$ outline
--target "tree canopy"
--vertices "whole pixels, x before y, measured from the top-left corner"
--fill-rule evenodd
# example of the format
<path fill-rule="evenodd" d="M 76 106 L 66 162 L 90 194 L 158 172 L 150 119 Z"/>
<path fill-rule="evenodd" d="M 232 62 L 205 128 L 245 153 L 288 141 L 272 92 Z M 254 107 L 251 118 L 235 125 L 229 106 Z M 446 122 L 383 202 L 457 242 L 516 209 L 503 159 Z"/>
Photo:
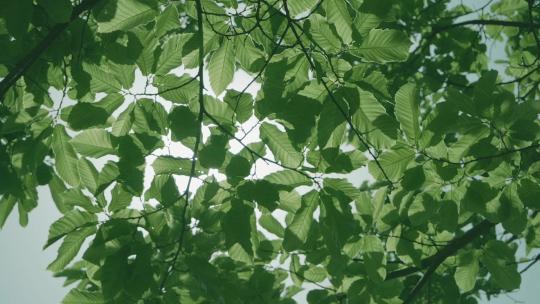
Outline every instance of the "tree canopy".
<path fill-rule="evenodd" d="M 491 0 L 476 8 L 446 0 L 19 0 L 1 2 L 0 24 L 0 228 L 15 207 L 23 227 L 38 202 L 37 188 L 47 185 L 62 216 L 51 225 L 45 247 L 61 241 L 57 258 L 47 267 L 72 287 L 62 303 L 434 303 L 478 303 L 480 295 L 496 295 L 520 288 L 521 275 L 540 259 L 533 251 L 540 246 L 540 37 L 540 2 L 532 0 Z M 239 90 L 233 83 L 241 76 L 248 79 Z M 525 249 L 525 257 L 515 254 L 519 246 Z M 503 56 L 494 60 L 494 45 Z M 366 176 L 364 183 L 357 183 L 358 176 Z"/>

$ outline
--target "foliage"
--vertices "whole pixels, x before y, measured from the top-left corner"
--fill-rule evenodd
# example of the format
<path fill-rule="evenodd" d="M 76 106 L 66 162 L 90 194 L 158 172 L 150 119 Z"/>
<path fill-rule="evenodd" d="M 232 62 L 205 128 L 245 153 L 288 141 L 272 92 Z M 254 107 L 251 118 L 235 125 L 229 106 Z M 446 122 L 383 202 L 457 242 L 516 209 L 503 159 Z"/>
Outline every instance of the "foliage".
<path fill-rule="evenodd" d="M 0 227 L 16 206 L 23 227 L 38 200 L 37 187 L 48 186 L 62 217 L 52 224 L 45 247 L 61 241 L 57 257 L 48 268 L 73 287 L 62 303 L 295 303 L 305 297 L 308 303 L 477 303 L 480 294 L 495 295 L 519 288 L 522 273 L 540 258 L 530 253 L 540 246 L 540 126 L 539 122 L 540 46 L 540 10 L 534 0 L 498 0 L 474 11 L 464 5 L 451 6 L 448 0 L 336 0 L 201 0 L 179 1 L 157 0 L 19 0 L 2 3 L 0 22 Z M 504 47 L 505 58 L 497 63 L 490 59 L 490 46 L 494 43 Z M 254 79 L 240 91 L 232 81 L 242 72 Z M 517 243 L 525 243 L 528 256 L 523 260 L 516 258 Z M 353 177 L 366 171 L 371 178 L 358 186 Z M 262 175 L 261 167 L 274 170 Z"/>

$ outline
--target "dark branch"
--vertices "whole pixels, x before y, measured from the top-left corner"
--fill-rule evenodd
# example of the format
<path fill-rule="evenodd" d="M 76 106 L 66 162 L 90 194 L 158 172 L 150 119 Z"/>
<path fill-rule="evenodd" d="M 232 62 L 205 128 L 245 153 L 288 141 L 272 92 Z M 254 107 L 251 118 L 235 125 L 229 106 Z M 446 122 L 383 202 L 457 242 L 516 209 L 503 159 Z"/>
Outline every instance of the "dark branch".
<path fill-rule="evenodd" d="M 417 272 L 418 270 L 427 268 L 427 270 L 406 298 L 404 304 L 411 303 L 428 281 L 431 276 L 442 263 L 449 257 L 455 254 L 459 250 L 463 248 L 473 241 L 487 232 L 495 225 L 487 220 L 484 220 L 461 236 L 453 240 L 436 254 L 426 259 L 422 260 L 420 269 L 417 267 L 408 268 L 396 271 L 391 273 L 387 276 L 387 280 L 404 276 Z"/>
<path fill-rule="evenodd" d="M 452 255 L 460 249 L 464 247 L 469 243 L 487 231 L 491 227 L 495 225 L 486 220 L 465 233 L 460 237 L 454 239 L 445 246 L 436 254 L 421 261 L 420 266 L 414 266 L 393 271 L 387 275 L 386 280 L 390 280 L 406 276 L 415 273 L 438 263 L 437 266 L 441 264 L 445 259 Z"/>
<path fill-rule="evenodd" d="M 178 244 L 172 260 L 160 284 L 160 291 L 162 291 L 170 274 L 175 270 L 177 260 L 182 249 L 186 228 L 186 215 L 188 207 L 190 185 L 195 175 L 197 158 L 199 147 L 202 137 L 202 123 L 205 111 L 204 102 L 204 45 L 202 5 L 200 0 L 196 0 L 197 17 L 199 36 L 199 41 L 198 58 L 199 62 L 198 71 L 199 84 L 198 97 L 199 107 L 200 107 L 197 120 L 198 120 L 199 128 L 193 151 L 189 178 L 183 195 L 185 202 L 182 211 L 182 228 L 177 242 Z"/>
<path fill-rule="evenodd" d="M 75 7 L 74 8 L 71 16 L 68 22 L 55 25 L 43 40 L 30 51 L 27 55 L 20 59 L 17 63 L 0 83 L 0 97 L 2 104 L 4 101 L 4 96 L 10 87 L 16 83 L 32 65 L 51 45 L 56 39 L 59 36 L 68 28 L 70 24 L 74 21 L 83 13 L 93 8 L 100 0 L 85 0 Z"/>
<path fill-rule="evenodd" d="M 512 80 L 498 83 L 497 85 L 509 84 L 514 83 L 519 83 L 521 82 L 530 76 L 537 71 L 539 71 L 540 70 L 540 66 L 535 67 L 537 68 L 532 69 L 528 72 L 522 76 Z M 540 49 L 539 50 L 540 52 Z"/>
<path fill-rule="evenodd" d="M 538 254 L 527 266 L 520 271 L 520 275 L 521 274 L 525 272 L 530 269 L 530 268 L 538 262 L 540 261 L 540 254 Z"/>
<path fill-rule="evenodd" d="M 443 31 L 463 26 L 470 25 L 493 25 L 509 27 L 516 27 L 529 28 L 540 29 L 540 24 L 524 22 L 516 21 L 494 20 L 486 20 L 479 19 L 475 20 L 469 20 L 448 25 L 445 26 L 435 27 L 433 33 L 439 33 Z"/>

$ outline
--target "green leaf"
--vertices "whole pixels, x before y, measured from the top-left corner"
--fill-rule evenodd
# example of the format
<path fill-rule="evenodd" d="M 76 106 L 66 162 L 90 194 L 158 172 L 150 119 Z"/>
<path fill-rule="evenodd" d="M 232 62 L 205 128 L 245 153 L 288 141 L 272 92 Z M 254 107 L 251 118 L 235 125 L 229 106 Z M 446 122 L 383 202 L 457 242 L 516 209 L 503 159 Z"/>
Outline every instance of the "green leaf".
<path fill-rule="evenodd" d="M 426 223 L 429 219 L 433 217 L 439 206 L 439 203 L 433 199 L 433 197 L 427 193 L 423 193 L 415 196 L 414 200 L 409 207 L 408 216 L 413 226 L 418 226 Z"/>
<path fill-rule="evenodd" d="M 52 147 L 55 157 L 55 167 L 60 177 L 71 186 L 77 187 L 80 183 L 80 178 L 78 172 L 78 157 L 69 141 L 70 139 L 63 126 L 57 125 L 53 131 Z"/>
<path fill-rule="evenodd" d="M 476 144 L 482 139 L 490 135 L 490 129 L 486 127 L 475 121 L 471 123 L 467 122 L 464 122 L 464 129 L 463 136 L 459 137 L 457 141 L 452 144 L 448 152 L 448 159 L 454 162 L 458 162 L 468 155 L 472 146 Z"/>
<path fill-rule="evenodd" d="M 276 159 L 282 163 L 286 166 L 291 167 L 298 167 L 302 163 L 303 159 L 302 154 L 295 149 L 292 145 L 286 133 L 282 132 L 275 126 L 268 123 L 263 123 L 260 128 L 261 139 L 266 143 L 272 152 Z"/>
<path fill-rule="evenodd" d="M 96 18 L 98 22 L 98 32 L 102 33 L 106 33 L 121 30 L 129 30 L 139 25 L 144 24 L 152 20 L 157 13 L 156 7 L 153 7 L 155 1 L 123 0 L 113 0 L 108 2 L 105 6 L 98 11 Z M 113 15 L 111 17 L 111 11 Z"/>
<path fill-rule="evenodd" d="M 0 199 L 0 229 L 3 227 L 8 217 L 16 203 L 16 197 L 11 195 L 3 195 Z"/>
<path fill-rule="evenodd" d="M 361 191 L 350 183 L 347 179 L 325 178 L 324 181 L 324 188 L 330 191 L 337 191 L 346 196 L 348 200 L 347 203 L 356 199 L 361 196 Z"/>
<path fill-rule="evenodd" d="M 226 167 L 225 172 L 228 178 L 238 178 L 242 179 L 250 174 L 251 169 L 251 165 L 249 161 L 245 158 L 241 156 L 237 155 L 234 155 L 230 160 Z"/>
<path fill-rule="evenodd" d="M 111 71 L 107 70 L 105 65 L 88 64 L 85 62 L 83 62 L 83 67 L 84 71 L 90 75 L 90 88 L 91 92 L 97 93 L 101 92 L 110 93 L 117 93 L 121 90 L 122 86 L 120 82 L 112 75 Z"/>
<path fill-rule="evenodd" d="M 334 25 L 338 34 L 342 40 L 346 44 L 350 44 L 352 41 L 352 22 L 351 17 L 348 11 L 346 2 L 338 1 L 332 2 L 324 2 L 328 21 Z"/>
<path fill-rule="evenodd" d="M 295 0 L 297 1 L 293 1 L 287 2 L 288 7 L 292 17 L 295 17 L 300 14 L 306 14 L 304 13 L 309 12 L 313 9 L 314 9 L 317 4 L 318 0 Z"/>
<path fill-rule="evenodd" d="M 386 111 L 384 107 L 371 92 L 359 89 L 359 105 L 357 113 L 361 113 L 365 121 L 373 122 L 382 116 L 386 115 Z"/>
<path fill-rule="evenodd" d="M 195 137 L 198 133 L 199 128 L 199 124 L 195 115 L 188 107 L 182 106 L 177 106 L 172 109 L 168 115 L 168 119 L 173 140 L 181 140 L 187 137 Z"/>
<path fill-rule="evenodd" d="M 97 213 L 101 211 L 101 208 L 93 204 L 91 199 L 86 195 L 80 189 L 76 188 L 72 188 L 64 191 L 60 196 L 64 204 L 72 206 L 72 207 L 77 206 L 81 207 L 87 211 L 93 213 Z M 74 208 L 70 208 L 70 210 L 72 209 Z"/>
<path fill-rule="evenodd" d="M 338 38 L 333 32 L 325 18 L 318 14 L 314 14 L 309 18 L 310 28 L 310 34 L 318 45 L 325 50 L 331 51 L 335 51 L 341 48 L 341 43 Z"/>
<path fill-rule="evenodd" d="M 89 129 L 82 132 L 69 141 L 74 148 L 77 152 L 84 156 L 93 157 L 98 158 L 110 154 L 116 154 L 116 151 L 113 146 L 110 135 L 106 130 L 100 129 Z"/>
<path fill-rule="evenodd" d="M 68 265 L 78 253 L 83 243 L 88 236 L 93 235 L 96 231 L 96 227 L 86 227 L 76 231 L 68 234 L 64 239 L 62 243 L 58 250 L 58 256 L 52 263 L 48 265 L 47 269 L 54 272 L 58 272 L 64 269 L 64 267 Z"/>
<path fill-rule="evenodd" d="M 226 154 L 226 149 L 228 145 L 228 137 L 221 135 L 212 135 L 202 149 L 200 149 L 198 156 L 199 163 L 206 168 L 220 168 L 225 160 Z"/>
<path fill-rule="evenodd" d="M 67 0 L 39 0 L 38 3 L 47 13 L 54 23 L 63 23 L 68 22 L 70 18 L 72 13 L 72 6 L 71 1 Z"/>
<path fill-rule="evenodd" d="M 155 32 L 157 36 L 161 36 L 172 30 L 177 29 L 181 26 L 180 21 L 180 17 L 177 9 L 175 5 L 170 5 L 163 10 L 159 15 L 156 20 Z"/>
<path fill-rule="evenodd" d="M 251 95 L 246 93 L 242 93 L 234 90 L 228 90 L 224 98 L 223 99 L 236 114 L 236 120 L 242 123 L 246 122 L 253 114 L 253 99 Z"/>
<path fill-rule="evenodd" d="M 491 240 L 486 245 L 480 260 L 490 273 L 495 283 L 503 289 L 508 290 L 519 288 L 521 281 L 521 276 L 517 270 L 517 263 L 515 263 L 514 252 L 506 243 L 496 240 Z"/>
<path fill-rule="evenodd" d="M 210 96 L 205 96 L 204 102 L 205 104 L 205 108 L 206 112 L 212 116 L 216 120 L 221 124 L 225 126 L 233 123 L 234 113 L 232 108 L 226 103 L 218 99 L 214 98 Z"/>
<path fill-rule="evenodd" d="M 84 291 L 76 289 L 72 289 L 66 296 L 62 301 L 62 304 L 107 304 L 111 301 L 106 300 L 100 292 L 96 292 Z"/>
<path fill-rule="evenodd" d="M 7 1 L 3 3 L 2 11 L 0 12 L 0 16 L 4 19 L 5 27 L 16 39 L 22 38 L 26 34 L 31 23 L 34 10 L 33 0 L 22 0 L 20 1 Z"/>
<path fill-rule="evenodd" d="M 233 259 L 246 263 L 251 263 L 254 254 L 252 236 L 252 232 L 255 227 L 255 216 L 252 208 L 245 203 L 239 200 L 233 200 L 231 203 L 231 207 L 222 220 L 222 227 L 225 234 L 225 237 L 229 254 Z"/>
<path fill-rule="evenodd" d="M 61 117 L 68 122 L 70 127 L 74 130 L 82 130 L 94 127 L 101 127 L 108 126 L 108 120 L 114 111 L 124 103 L 124 96 L 118 93 L 111 93 L 97 102 L 79 102 L 73 106 L 69 106 L 62 109 Z"/>
<path fill-rule="evenodd" d="M 96 193 L 98 186 L 98 173 L 96 169 L 92 163 L 88 160 L 84 158 L 80 158 L 78 162 L 78 170 L 80 179 L 82 185 L 93 193 Z"/>
<path fill-rule="evenodd" d="M 98 179 L 98 186 L 99 184 L 98 191 L 100 192 L 104 190 L 107 186 L 119 177 L 120 173 L 118 166 L 116 163 L 109 161 L 104 166 L 99 174 Z"/>
<path fill-rule="evenodd" d="M 494 91 L 495 91 L 498 72 L 494 70 L 490 70 L 483 73 L 481 77 L 475 85 L 474 88 L 474 107 L 476 108 L 476 112 L 482 116 L 490 118 L 493 114 L 491 109 L 494 103 Z"/>
<path fill-rule="evenodd" d="M 383 282 L 386 277 L 386 260 L 384 247 L 382 242 L 377 236 L 371 235 L 366 235 L 362 240 L 362 249 L 364 260 L 367 272 L 370 279 L 376 282 Z"/>
<path fill-rule="evenodd" d="M 290 251 L 301 248 L 306 243 L 311 226 L 314 221 L 313 214 L 319 203 L 319 195 L 315 190 L 303 195 L 301 208 L 296 212 L 291 223 L 286 228 L 283 243 L 284 248 L 288 251 Z"/>
<path fill-rule="evenodd" d="M 108 207 L 108 211 L 113 212 L 118 211 L 128 207 L 131 203 L 133 198 L 133 194 L 128 191 L 125 186 L 124 187 L 121 183 L 117 183 L 111 192 L 111 201 Z"/>
<path fill-rule="evenodd" d="M 154 84 L 158 89 L 159 95 L 165 99 L 171 101 L 175 103 L 188 104 L 192 101 L 196 100 L 198 96 L 198 91 L 199 83 L 197 79 L 185 74 L 180 77 L 172 74 L 168 74 L 163 76 L 159 76 L 159 75 L 154 78 Z"/>
<path fill-rule="evenodd" d="M 301 196 L 295 191 L 285 192 L 287 191 L 280 191 L 279 194 L 279 200 L 280 204 L 278 207 L 283 210 L 287 212 L 294 213 L 301 207 Z"/>
<path fill-rule="evenodd" d="M 179 158 L 168 156 L 161 156 L 156 158 L 152 165 L 153 170 L 156 175 L 163 174 L 176 174 L 189 175 L 192 161 L 187 158 Z"/>
<path fill-rule="evenodd" d="M 458 265 L 455 272 L 454 277 L 455 281 L 462 294 L 473 290 L 477 280 L 477 275 L 479 270 L 479 266 L 478 259 L 475 253 L 468 251 L 469 252 L 464 252 L 458 256 Z"/>
<path fill-rule="evenodd" d="M 162 104 L 150 99 L 140 99 L 136 102 L 133 113 L 134 118 L 132 128 L 135 133 L 146 134 L 154 132 L 159 134 L 164 135 L 167 127 L 167 112 L 164 108 Z"/>
<path fill-rule="evenodd" d="M 523 179 L 519 182 L 518 193 L 520 198 L 524 205 L 534 210 L 540 210 L 540 184 L 539 184 L 531 179 Z"/>
<path fill-rule="evenodd" d="M 374 29 L 374 28 L 378 27 L 381 22 L 381 19 L 377 16 L 373 14 L 363 13 L 365 12 L 359 12 L 356 17 L 354 21 L 354 26 L 359 33 L 364 37 L 369 34 L 370 30 Z"/>
<path fill-rule="evenodd" d="M 279 195 L 278 188 L 274 185 L 265 180 L 258 180 L 254 181 L 246 180 L 237 188 L 237 192 L 239 197 L 247 201 L 252 201 L 256 202 L 267 209 L 272 211 L 277 208 L 277 203 L 279 200 Z"/>
<path fill-rule="evenodd" d="M 369 62 L 383 63 L 392 62 L 399 62 L 404 61 L 408 58 L 409 50 L 411 43 L 408 37 L 402 32 L 390 29 L 372 29 L 366 38 L 358 48 L 351 51 L 358 56 Z"/>
<path fill-rule="evenodd" d="M 259 222 L 261 226 L 270 232 L 281 238 L 283 238 L 285 233 L 285 229 L 284 229 L 276 218 L 275 218 L 270 214 L 262 214 L 260 218 L 259 217 Z"/>
<path fill-rule="evenodd" d="M 159 175 L 153 178 L 150 188 L 145 192 L 145 199 L 148 200 L 154 197 L 162 206 L 170 206 L 179 200 L 181 197 L 177 186 L 175 180 L 172 175 Z"/>
<path fill-rule="evenodd" d="M 317 129 L 318 143 L 321 149 L 328 148 L 334 148 L 340 144 L 342 139 L 340 136 L 343 129 L 346 123 L 345 117 L 344 116 L 335 103 L 328 99 L 324 103 L 321 111 L 319 119 L 317 123 Z M 339 102 L 340 107 L 343 109 L 347 108 L 344 102 Z M 333 136 L 337 137 L 333 141 Z"/>
<path fill-rule="evenodd" d="M 482 294 L 497 294 L 518 288 L 521 275 L 540 247 L 540 180 L 538 79 L 535 36 L 527 26 L 473 25 L 446 18 L 471 12 L 475 9 L 442 1 L 349 0 L 345 1 L 298 0 L 276 1 L 201 0 L 193 1 L 145 0 L 3 0 L 0 14 L 0 227 L 16 207 L 19 224 L 27 225 L 46 185 L 61 216 L 51 227 L 46 247 L 55 243 L 59 250 L 48 267 L 75 289 L 65 298 L 64 303 L 312 303 L 404 303 L 428 265 L 450 249 L 453 253 L 440 266 L 411 302 L 471 303 Z M 527 0 L 494 1 L 485 14 L 498 20 L 529 21 Z M 470 239 L 471 227 L 487 220 L 497 226 Z M 495 40 L 505 52 L 494 62 L 488 47 Z M 205 75 L 196 75 L 201 63 Z"/>
<path fill-rule="evenodd" d="M 312 266 L 307 269 L 307 270 L 303 271 L 302 275 L 305 279 L 310 281 L 313 282 L 321 282 L 325 280 L 329 275 L 325 268 L 323 267 Z"/>
<path fill-rule="evenodd" d="M 401 177 L 410 162 L 414 159 L 415 151 L 407 146 L 399 144 L 395 146 L 390 150 L 383 153 L 378 157 L 379 163 L 382 168 L 382 171 L 379 165 L 374 161 L 370 161 L 368 165 L 370 173 L 377 179 L 384 179 L 384 172 L 392 182 Z"/>
<path fill-rule="evenodd" d="M 159 56 L 157 61 L 155 74 L 160 75 L 164 75 L 173 69 L 180 67 L 182 63 L 182 50 L 183 46 L 186 42 L 187 38 L 185 35 L 171 35 L 166 42 L 162 45 L 162 51 Z"/>
<path fill-rule="evenodd" d="M 447 200 L 443 200 L 440 205 L 439 214 L 444 214 L 445 216 L 439 218 L 438 225 L 439 229 L 448 230 L 446 231 L 452 232 L 456 229 L 458 222 L 458 207 L 455 201 Z"/>
<path fill-rule="evenodd" d="M 44 247 L 44 249 L 52 244 L 69 233 L 74 232 L 78 229 L 90 226 L 95 226 L 97 223 L 97 216 L 93 214 L 87 212 L 76 210 L 72 210 L 64 215 L 64 216 L 53 223 L 50 227 L 47 242 Z"/>
<path fill-rule="evenodd" d="M 264 177 L 264 179 L 274 184 L 281 185 L 289 189 L 293 189 L 300 186 L 308 186 L 312 184 L 312 180 L 307 177 L 296 171 L 290 170 L 282 170 L 280 171 L 274 172 Z"/>
<path fill-rule="evenodd" d="M 488 202 L 497 197 L 497 191 L 491 187 L 488 183 L 482 181 L 478 181 L 474 180 L 469 183 L 466 193 L 462 200 L 461 205 L 463 209 L 470 211 L 479 213 L 483 213 L 487 212 Z"/>
<path fill-rule="evenodd" d="M 136 63 L 140 70 L 143 75 L 147 76 L 154 72 L 155 64 L 157 59 L 156 56 L 156 50 L 159 44 L 157 37 L 152 32 L 142 29 L 133 31 L 137 36 L 142 44 L 143 48 L 136 61 Z"/>
<path fill-rule="evenodd" d="M 395 98 L 396 101 L 395 106 L 395 112 L 397 120 L 399 121 L 402 129 L 410 140 L 414 142 L 418 139 L 420 131 L 419 124 L 419 103 L 416 86 L 411 83 L 409 83 L 402 86 L 397 92 Z"/>
<path fill-rule="evenodd" d="M 508 231 L 517 234 L 521 233 L 525 229 L 527 225 L 527 210 L 524 206 L 523 202 L 519 199 L 518 194 L 518 186 L 514 183 L 504 188 L 501 194 L 499 199 L 501 206 L 499 210 L 499 218 L 501 219 L 503 227 Z"/>
<path fill-rule="evenodd" d="M 133 112 L 134 104 L 130 104 L 127 109 L 122 112 L 115 121 L 112 126 L 112 129 L 111 134 L 118 137 L 121 136 L 127 135 L 131 129 L 133 123 L 134 115 L 133 117 Z"/>
<path fill-rule="evenodd" d="M 234 42 L 224 38 L 220 46 L 213 54 L 208 64 L 208 68 L 211 87 L 216 95 L 220 95 L 227 87 L 233 79 L 235 68 L 235 55 Z"/>

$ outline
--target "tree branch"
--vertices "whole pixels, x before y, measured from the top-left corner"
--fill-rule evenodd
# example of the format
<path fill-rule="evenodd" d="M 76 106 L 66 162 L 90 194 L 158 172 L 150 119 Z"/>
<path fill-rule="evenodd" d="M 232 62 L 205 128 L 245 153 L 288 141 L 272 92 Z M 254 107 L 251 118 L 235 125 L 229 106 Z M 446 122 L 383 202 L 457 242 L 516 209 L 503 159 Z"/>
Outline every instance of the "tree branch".
<path fill-rule="evenodd" d="M 20 59 L 17 63 L 0 83 L 0 99 L 2 104 L 4 101 L 4 96 L 10 87 L 16 83 L 32 65 L 51 45 L 56 39 L 61 34 L 68 28 L 70 24 L 78 18 L 80 14 L 93 8 L 100 0 L 83 0 L 80 4 L 73 8 L 72 14 L 68 22 L 55 25 L 43 40 L 30 51 L 27 55 Z"/>
<path fill-rule="evenodd" d="M 423 259 L 419 268 L 415 266 L 394 271 L 387 275 L 386 280 L 389 280 L 410 275 L 419 271 L 428 268 L 422 277 L 411 291 L 403 303 L 406 304 L 411 303 L 428 281 L 431 276 L 442 263 L 449 257 L 455 254 L 459 250 L 463 248 L 470 243 L 490 230 L 495 224 L 488 221 L 489 220 L 485 220 L 460 236 L 454 239 L 447 245 L 442 248 L 433 256 Z"/>
<path fill-rule="evenodd" d="M 233 110 L 233 114 L 231 118 L 231 122 L 234 123 L 234 120 L 241 96 L 246 92 L 248 88 L 260 78 L 270 63 L 270 62 L 276 53 L 286 35 L 288 30 L 289 30 L 289 25 L 287 25 L 283 33 L 276 44 L 274 46 L 270 54 L 259 71 L 245 87 L 240 92 L 237 97 L 235 102 L 235 106 Z"/>
<path fill-rule="evenodd" d="M 500 153 L 494 155 L 482 156 L 472 159 L 465 161 L 466 160 L 461 160 L 457 162 L 442 158 L 433 157 L 423 151 L 421 151 L 422 154 L 431 160 L 450 164 L 459 165 L 467 165 L 476 162 L 493 159 L 505 156 L 513 153 L 522 152 L 530 149 L 534 149 L 540 147 L 540 143 L 536 143 L 525 147 L 514 149 L 504 151 Z"/>
<path fill-rule="evenodd" d="M 476 20 L 469 20 L 448 25 L 445 26 L 435 27 L 433 33 L 439 33 L 446 30 L 467 25 L 493 25 L 511 27 L 520 27 L 529 28 L 540 29 L 540 24 L 524 22 L 516 21 L 493 20 L 474 19 Z"/>
<path fill-rule="evenodd" d="M 519 272 L 521 274 L 527 271 L 528 270 L 534 265 L 538 262 L 540 261 L 540 254 L 538 254 L 530 263 Z"/>
<path fill-rule="evenodd" d="M 377 155 L 373 152 L 367 142 L 356 128 L 350 117 L 346 112 L 340 105 L 333 94 L 327 83 L 320 77 L 318 77 L 325 89 L 329 95 L 330 99 L 335 105 L 347 123 L 358 139 L 367 150 L 370 155 L 371 155 L 377 166 L 381 171 L 384 177 L 388 182 L 390 187 L 393 187 L 393 182 L 389 177 L 382 166 L 378 159 Z M 292 32 L 297 40 L 310 66 L 315 73 L 316 67 L 314 63 L 308 53 L 308 51 L 301 41 L 301 38 L 297 31 L 295 27 L 295 20 L 291 17 L 288 6 L 287 0 L 283 0 L 284 2 L 285 17 L 290 25 Z"/>
<path fill-rule="evenodd" d="M 198 56 L 199 64 L 197 77 L 199 78 L 198 101 L 200 107 L 197 120 L 198 120 L 199 128 L 194 147 L 191 164 L 190 173 L 185 190 L 182 196 L 185 198 L 185 203 L 182 210 L 182 228 L 177 242 L 178 245 L 171 262 L 160 285 L 160 291 L 162 291 L 170 274 L 174 271 L 177 260 L 182 249 L 186 228 L 186 215 L 188 207 L 190 185 L 195 175 L 197 158 L 199 147 L 202 137 L 202 123 L 205 111 L 204 102 L 204 57 L 203 20 L 201 0 L 196 0 L 197 20 L 197 24 L 199 35 L 199 43 Z"/>
<path fill-rule="evenodd" d="M 459 237 L 455 238 L 434 255 L 426 258 L 422 260 L 419 267 L 415 266 L 401 269 L 391 272 L 387 275 L 386 280 L 394 279 L 406 276 L 426 268 L 440 261 L 437 266 L 441 264 L 445 259 L 452 255 L 460 249 L 464 247 L 478 237 L 485 233 L 490 228 L 494 226 L 495 224 L 485 220 Z"/>
<path fill-rule="evenodd" d="M 313 177 L 308 174 L 304 171 L 297 168 L 288 166 L 281 163 L 275 160 L 270 159 L 262 155 L 258 152 L 252 149 L 239 138 L 237 137 L 225 127 L 212 115 L 205 110 L 204 113 L 222 132 L 237 142 L 250 153 L 252 157 L 256 157 L 266 162 L 274 164 L 282 168 L 294 171 L 302 175 L 311 180 L 320 188 L 323 188 L 318 181 Z"/>
<path fill-rule="evenodd" d="M 411 64 L 421 57 L 423 52 L 428 49 L 431 44 L 430 42 L 439 34 L 445 31 L 463 26 L 470 25 L 494 25 L 510 27 L 515 27 L 532 29 L 540 29 L 540 24 L 517 21 L 493 20 L 474 19 L 442 26 L 435 25 L 432 27 L 432 31 L 426 37 L 422 37 L 422 40 L 425 41 L 425 44 L 420 43 L 416 49 L 412 51 L 411 56 L 412 59 L 408 62 Z"/>
<path fill-rule="evenodd" d="M 520 77 L 514 79 L 509 81 L 501 82 L 497 83 L 497 85 L 501 85 L 515 83 L 519 83 L 521 82 L 530 76 L 537 71 L 539 71 L 540 70 L 540 66 L 538 66 L 536 67 Z M 540 52 L 540 49 L 539 50 Z"/>

